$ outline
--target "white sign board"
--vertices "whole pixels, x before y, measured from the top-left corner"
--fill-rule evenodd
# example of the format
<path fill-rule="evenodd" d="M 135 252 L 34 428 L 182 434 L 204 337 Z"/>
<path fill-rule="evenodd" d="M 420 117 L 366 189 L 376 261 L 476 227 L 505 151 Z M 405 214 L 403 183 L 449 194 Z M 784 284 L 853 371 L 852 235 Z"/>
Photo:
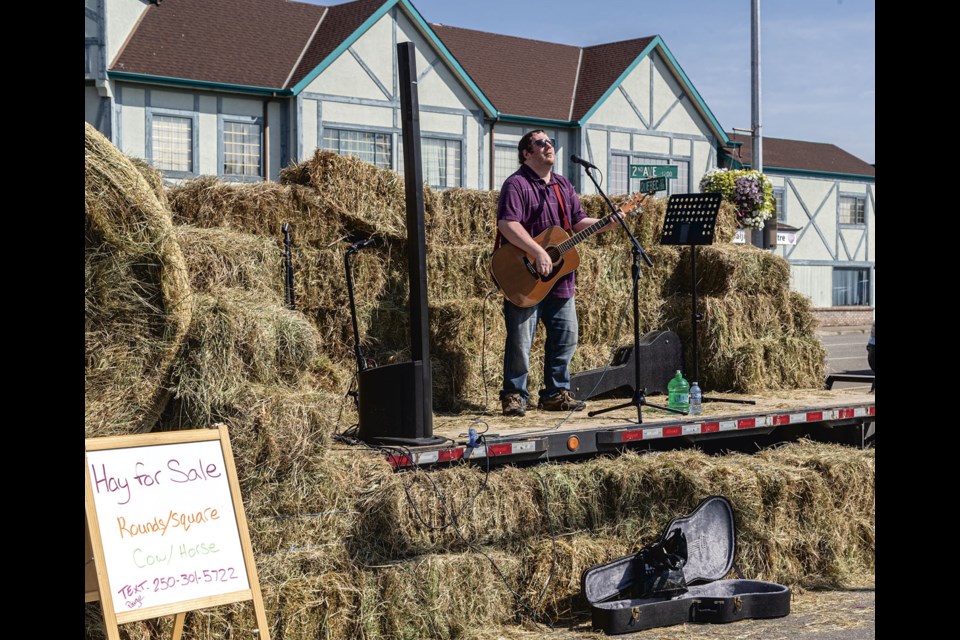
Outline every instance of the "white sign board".
<path fill-rule="evenodd" d="M 777 231 L 777 245 L 796 245 L 796 232 L 790 231 Z"/>
<path fill-rule="evenodd" d="M 166 443 L 86 451 L 86 468 L 110 592 L 113 608 L 118 620 L 137 619 L 138 610 L 151 611 L 178 610 L 189 609 L 190 603 L 236 601 L 250 598 L 250 582 L 237 518 L 230 474 L 233 468 L 226 465 L 222 443 L 218 438 L 198 441 Z"/>

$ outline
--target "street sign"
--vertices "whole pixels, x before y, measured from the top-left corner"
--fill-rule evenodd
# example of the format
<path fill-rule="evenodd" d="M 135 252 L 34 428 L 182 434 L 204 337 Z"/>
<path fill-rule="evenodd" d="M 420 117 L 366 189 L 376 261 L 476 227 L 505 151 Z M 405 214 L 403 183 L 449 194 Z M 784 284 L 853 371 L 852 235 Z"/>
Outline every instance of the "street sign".
<path fill-rule="evenodd" d="M 659 191 L 665 191 L 667 187 L 666 177 L 657 177 L 640 180 L 637 188 L 637 192 L 644 193 L 655 193 Z"/>
<path fill-rule="evenodd" d="M 674 179 L 678 178 L 678 165 L 640 165 L 630 164 L 630 178 L 650 178 L 661 177 Z"/>

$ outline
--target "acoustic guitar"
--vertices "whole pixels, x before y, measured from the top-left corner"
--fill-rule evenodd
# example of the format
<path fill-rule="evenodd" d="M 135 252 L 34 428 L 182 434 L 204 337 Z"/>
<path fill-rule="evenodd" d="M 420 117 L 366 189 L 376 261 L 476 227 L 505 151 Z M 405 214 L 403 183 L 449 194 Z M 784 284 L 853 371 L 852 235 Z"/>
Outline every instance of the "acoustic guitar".
<path fill-rule="evenodd" d="M 559 278 L 575 270 L 580 265 L 580 258 L 575 246 L 596 233 L 608 222 L 609 214 L 594 224 L 570 236 L 562 227 L 552 226 L 532 239 L 546 250 L 553 262 L 553 269 L 549 275 L 544 276 L 536 270 L 533 257 L 523 250 L 509 243 L 502 244 L 492 255 L 490 269 L 494 282 L 508 300 L 520 308 L 527 308 L 536 305 L 549 293 Z M 655 192 L 635 194 L 619 206 L 620 213 L 625 214 L 642 205 L 648 196 Z"/>

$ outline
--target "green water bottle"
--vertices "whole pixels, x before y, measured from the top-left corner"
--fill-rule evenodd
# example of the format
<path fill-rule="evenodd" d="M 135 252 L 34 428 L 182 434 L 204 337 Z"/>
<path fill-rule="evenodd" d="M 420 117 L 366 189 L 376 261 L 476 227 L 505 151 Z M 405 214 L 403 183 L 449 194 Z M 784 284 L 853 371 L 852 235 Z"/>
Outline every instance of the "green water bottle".
<path fill-rule="evenodd" d="M 683 378 L 681 371 L 677 370 L 675 377 L 668 382 L 668 407 L 672 409 L 680 410 L 685 412 L 689 410 L 689 384 L 687 380 Z"/>

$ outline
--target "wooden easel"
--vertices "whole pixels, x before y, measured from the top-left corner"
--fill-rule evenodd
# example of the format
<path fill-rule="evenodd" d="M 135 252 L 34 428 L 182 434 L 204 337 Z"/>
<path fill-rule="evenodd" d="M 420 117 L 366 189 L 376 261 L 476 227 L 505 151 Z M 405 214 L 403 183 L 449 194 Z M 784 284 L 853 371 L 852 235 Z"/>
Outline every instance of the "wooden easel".
<path fill-rule="evenodd" d="M 85 439 L 85 603 L 100 601 L 108 640 L 120 640 L 118 624 L 174 615 L 172 640 L 181 640 L 186 612 L 194 610 L 252 600 L 260 637 L 269 640 L 270 636 L 232 452 L 225 424 L 209 429 Z M 104 547 L 105 540 L 99 520 L 97 499 L 108 500 L 103 494 L 107 485 L 102 478 L 97 478 L 97 493 L 92 482 L 90 455 L 100 452 L 140 449 L 145 452 L 158 445 L 185 445 L 188 449 L 193 443 L 204 447 L 208 453 L 213 441 L 218 441 L 222 457 L 222 472 L 219 458 L 208 464 L 207 470 L 216 473 L 215 486 L 221 496 L 228 488 L 231 513 L 224 513 L 224 517 L 232 517 L 234 521 L 225 520 L 224 526 L 235 526 L 230 532 L 238 536 L 246 587 L 237 590 L 219 589 L 218 585 L 202 587 L 207 591 L 197 597 L 172 598 L 169 594 L 162 604 L 118 612 L 114 600 L 119 584 L 111 584 L 111 570 L 130 570 L 122 564 L 126 556 L 118 556 L 113 549 Z M 166 509 L 153 494 L 150 509 L 159 513 Z M 198 579 L 186 589 L 199 589 L 202 582 Z M 187 478 L 187 473 L 171 468 L 181 478 Z M 231 535 L 224 546 L 235 541 Z M 117 453 L 113 459 L 118 460 L 122 454 Z"/>

